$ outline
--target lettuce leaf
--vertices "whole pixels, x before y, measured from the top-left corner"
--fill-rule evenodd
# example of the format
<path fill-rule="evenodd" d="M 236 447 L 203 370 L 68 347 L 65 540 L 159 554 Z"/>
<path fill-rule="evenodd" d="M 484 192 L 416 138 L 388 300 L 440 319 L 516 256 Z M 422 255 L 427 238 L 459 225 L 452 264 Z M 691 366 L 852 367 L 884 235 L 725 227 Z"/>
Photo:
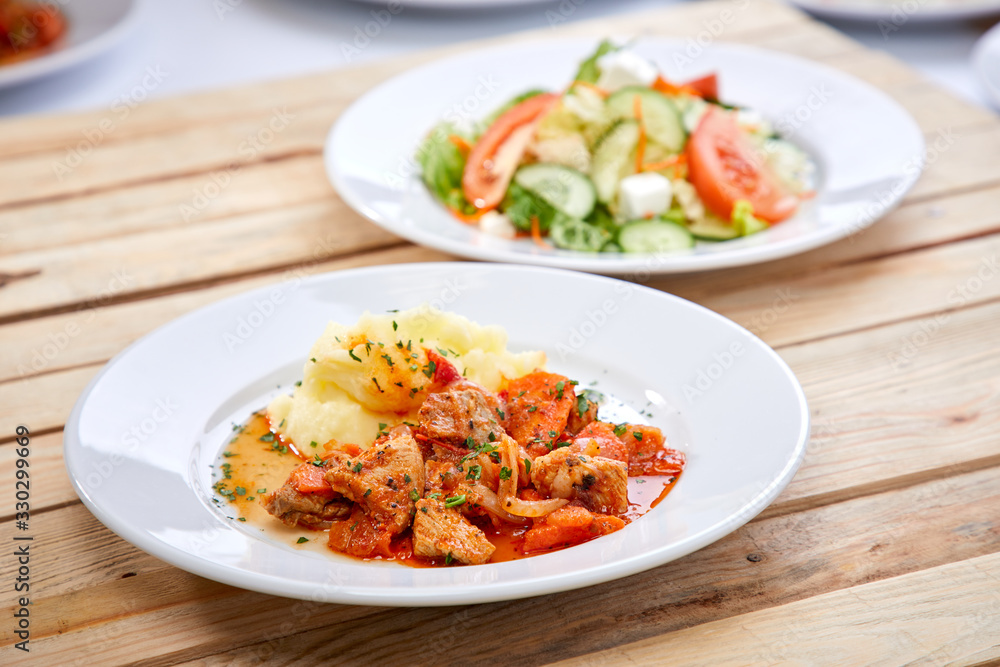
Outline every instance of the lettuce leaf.
<path fill-rule="evenodd" d="M 427 136 L 418 149 L 416 157 L 421 169 L 422 179 L 434 196 L 448 207 L 467 213 L 471 213 L 472 205 L 465 199 L 462 189 L 462 175 L 465 167 L 466 159 L 456 145 L 448 138 L 452 135 L 461 135 L 451 123 L 442 123 L 435 127 Z"/>
<path fill-rule="evenodd" d="M 574 80 L 588 83 L 595 84 L 599 78 L 601 73 L 600 69 L 597 63 L 598 59 L 609 53 L 620 50 L 621 47 L 617 46 L 609 40 L 605 39 L 598 46 L 595 52 L 588 58 L 582 61 L 576 74 Z"/>
<path fill-rule="evenodd" d="M 530 231 L 532 218 L 537 217 L 539 221 L 539 229 L 544 232 L 550 229 L 554 220 L 559 216 L 563 215 L 541 197 L 517 184 L 512 182 L 500 207 L 503 212 L 520 231 Z"/>

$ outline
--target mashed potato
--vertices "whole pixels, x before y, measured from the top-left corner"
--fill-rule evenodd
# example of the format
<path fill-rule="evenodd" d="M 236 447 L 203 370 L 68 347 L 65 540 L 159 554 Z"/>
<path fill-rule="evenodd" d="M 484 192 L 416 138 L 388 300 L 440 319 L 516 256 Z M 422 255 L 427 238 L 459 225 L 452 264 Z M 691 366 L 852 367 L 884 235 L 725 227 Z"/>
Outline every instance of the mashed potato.
<path fill-rule="evenodd" d="M 541 351 L 517 353 L 506 351 L 507 335 L 501 326 L 481 326 L 461 316 L 436 310 L 426 305 L 405 311 L 380 315 L 365 313 L 353 327 L 331 322 L 310 350 L 310 358 L 305 364 L 302 383 L 291 396 L 279 396 L 268 406 L 268 416 L 279 432 L 302 449 L 314 442 L 322 445 L 332 439 L 368 447 L 382 428 L 407 420 L 415 421 L 416 412 L 426 396 L 433 373 L 426 351 L 434 350 L 455 366 L 462 375 L 492 391 L 500 390 L 505 380 L 517 378 L 545 365 L 545 354 Z"/>

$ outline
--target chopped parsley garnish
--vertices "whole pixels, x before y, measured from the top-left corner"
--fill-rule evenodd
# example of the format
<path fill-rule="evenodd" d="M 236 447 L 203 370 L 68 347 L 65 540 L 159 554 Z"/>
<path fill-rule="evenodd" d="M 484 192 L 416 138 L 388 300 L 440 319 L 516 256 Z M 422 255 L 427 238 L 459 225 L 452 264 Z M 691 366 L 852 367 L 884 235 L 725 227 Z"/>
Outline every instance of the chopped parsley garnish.
<path fill-rule="evenodd" d="M 505 412 L 499 408 L 495 409 L 498 415 L 502 422 L 505 418 Z"/>
<path fill-rule="evenodd" d="M 311 440 L 310 445 L 312 448 L 316 448 L 318 446 L 318 442 L 316 441 L 312 441 Z"/>
<path fill-rule="evenodd" d="M 239 455 L 228 451 L 224 451 L 226 452 L 223 452 L 223 456 L 227 458 L 238 456 Z"/>
<path fill-rule="evenodd" d="M 245 522 L 248 520 L 244 517 L 238 517 L 238 519 L 237 520 L 241 522 Z"/>
<path fill-rule="evenodd" d="M 435 493 L 428 494 L 426 497 L 429 499 L 436 499 L 440 498 L 441 494 L 440 492 L 433 492 Z"/>
<path fill-rule="evenodd" d="M 353 472 L 357 474 L 361 471 L 363 466 L 361 462 L 359 461 L 351 468 Z"/>
<path fill-rule="evenodd" d="M 378 434 L 380 436 L 388 435 L 388 432 L 384 429 L 386 429 L 387 425 L 386 423 L 379 423 L 378 426 L 379 429 Z"/>
<path fill-rule="evenodd" d="M 349 349 L 348 351 L 351 358 L 360 363 L 362 363 L 362 361 L 359 357 L 354 354 L 353 349 Z"/>
<path fill-rule="evenodd" d="M 412 480 L 410 476 L 409 475 L 404 473 L 404 482 L 408 484 L 411 483 Z"/>
<path fill-rule="evenodd" d="M 576 406 L 578 417 L 583 418 L 589 408 L 589 402 L 585 395 L 582 394 L 577 397 L 577 404 Z"/>
<path fill-rule="evenodd" d="M 526 474 L 530 474 L 532 463 L 528 458 L 525 458 L 524 461 L 526 472 Z"/>
<path fill-rule="evenodd" d="M 363 497 L 367 497 L 372 493 L 372 489 L 370 488 L 368 489 L 367 489 L 363 495 L 365 496 Z"/>
<path fill-rule="evenodd" d="M 359 522 L 356 522 L 348 529 L 352 532 L 356 529 L 359 524 Z"/>
<path fill-rule="evenodd" d="M 295 384 L 296 387 L 300 387 L 302 385 L 302 381 L 300 380 L 301 381 L 297 381 Z"/>
<path fill-rule="evenodd" d="M 316 363 L 317 362 L 316 358 L 313 357 L 310 359 L 312 363 Z"/>
<path fill-rule="evenodd" d="M 262 442 L 273 442 L 275 439 L 274 433 L 268 433 L 260 437 L 258 440 Z"/>
<path fill-rule="evenodd" d="M 235 494 L 241 496 L 247 495 L 246 494 L 246 490 L 244 487 L 238 486 L 235 489 Z"/>
<path fill-rule="evenodd" d="M 386 362 L 389 367 L 393 367 L 395 365 L 394 364 L 390 355 L 388 354 L 384 354 L 380 356 L 386 361 Z"/>
<path fill-rule="evenodd" d="M 370 340 L 366 340 L 365 346 L 367 355 L 370 356 L 371 346 L 372 348 L 372 343 Z"/>
<path fill-rule="evenodd" d="M 396 321 L 392 321 L 392 326 L 394 331 L 396 331 L 398 329 L 398 325 Z"/>
<path fill-rule="evenodd" d="M 465 478 L 471 481 L 477 481 L 480 479 L 482 472 L 482 465 L 471 465 L 467 474 Z"/>
<path fill-rule="evenodd" d="M 466 502 L 466 494 L 461 494 L 461 495 L 450 497 L 445 498 L 445 508 L 452 508 L 460 506 Z"/>
<path fill-rule="evenodd" d="M 564 397 L 565 381 L 559 381 L 556 385 L 556 391 L 557 389 L 556 397 L 559 401 Z"/>
<path fill-rule="evenodd" d="M 257 491 L 258 494 L 263 494 L 267 492 L 267 489 L 265 488 L 261 488 L 257 489 Z"/>
<path fill-rule="evenodd" d="M 450 552 L 446 555 L 445 562 L 446 565 L 450 565 L 453 560 L 452 552 Z"/>
<path fill-rule="evenodd" d="M 528 407 L 527 410 L 529 413 L 533 413 L 537 411 L 537 406 L 532 405 Z"/>
<path fill-rule="evenodd" d="M 502 480 L 507 480 L 511 478 L 512 471 L 509 467 L 503 466 L 499 473 L 499 478 Z"/>
<path fill-rule="evenodd" d="M 640 441 L 644 438 L 642 432 L 638 431 L 634 431 L 633 434 L 634 438 Z"/>
<path fill-rule="evenodd" d="M 437 365 L 433 360 L 429 360 L 427 365 L 423 372 L 427 378 L 431 378 L 436 370 Z"/>
<path fill-rule="evenodd" d="M 446 358 L 447 356 L 447 352 L 441 348 L 439 347 L 436 348 L 436 349 L 441 356 Z"/>
<path fill-rule="evenodd" d="M 380 393 L 384 393 L 384 391 L 380 386 L 376 378 L 371 378 L 371 379 L 379 391 Z"/>
<path fill-rule="evenodd" d="M 318 467 L 322 467 L 324 463 L 323 461 L 318 454 L 313 455 L 315 456 L 314 460 L 310 461 L 314 466 Z"/>
<path fill-rule="evenodd" d="M 614 427 L 614 434 L 618 437 L 623 436 L 627 430 L 627 424 L 619 424 Z"/>
<path fill-rule="evenodd" d="M 415 489 L 414 489 L 410 491 L 409 496 L 411 500 L 416 501 L 420 498 L 420 496 L 417 490 Z"/>
<path fill-rule="evenodd" d="M 305 537 L 299 537 L 297 541 L 297 544 L 300 544 L 305 543 L 309 541 L 309 539 Z"/>
<path fill-rule="evenodd" d="M 555 444 L 555 448 L 567 447 L 572 443 L 565 441 L 560 441 Z"/>
<path fill-rule="evenodd" d="M 496 437 L 494 433 L 495 432 L 490 431 L 487 438 L 489 442 L 494 442 L 496 441 Z"/>

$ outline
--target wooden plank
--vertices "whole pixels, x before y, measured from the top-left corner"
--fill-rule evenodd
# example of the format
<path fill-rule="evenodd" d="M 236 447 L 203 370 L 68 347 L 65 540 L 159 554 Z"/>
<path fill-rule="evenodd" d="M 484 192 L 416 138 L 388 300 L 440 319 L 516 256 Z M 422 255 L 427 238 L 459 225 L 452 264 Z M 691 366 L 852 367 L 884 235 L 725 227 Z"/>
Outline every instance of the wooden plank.
<path fill-rule="evenodd" d="M 320 155 L 308 155 L 284 160 L 250 165 L 233 174 L 221 189 L 209 174 L 200 173 L 152 183 L 9 209 L 0 209 L 0 255 L 27 253 L 53 247 L 80 246 L 86 243 L 125 235 L 206 224 L 222 218 L 248 216 L 265 210 L 291 208 L 301 204 L 329 198 L 333 189 L 325 175 Z"/>
<path fill-rule="evenodd" d="M 266 271 L 283 270 L 301 263 L 324 260 L 399 244 L 398 238 L 349 212 L 339 200 L 330 199 L 289 208 L 275 209 L 201 226 L 172 228 L 94 242 L 78 247 L 59 247 L 0 259 L 0 271 L 30 276 L 10 283 L 0 290 L 0 319 L 18 317 L 25 312 L 72 307 L 88 308 L 135 294 Z"/>
<path fill-rule="evenodd" d="M 574 665 L 661 665 L 668 654 L 672 665 L 713 665 L 719 667 L 753 664 L 868 665 L 983 665 L 1000 663 L 1000 631 L 995 621 L 1000 615 L 1000 554 L 993 554 L 823 595 L 771 609 L 741 615 L 597 653 L 555 663 L 567 667 Z"/>
<path fill-rule="evenodd" d="M 85 386 L 100 369 L 108 354 L 117 353 L 121 347 L 157 326 L 204 304 L 278 280 L 368 265 L 441 260 L 449 258 L 438 252 L 412 246 L 401 246 L 393 249 L 319 262 L 323 256 L 288 268 L 287 273 L 254 278 L 213 288 L 171 295 L 112 308 L 96 307 L 55 319 L 59 324 L 54 328 L 43 325 L 33 330 L 19 330 L 38 337 L 25 341 L 30 347 L 20 348 L 28 354 L 6 370 L 14 373 L 7 382 L 0 382 L 0 403 L 6 407 L 0 418 L 0 441 L 13 437 L 13 431 L 19 423 L 26 423 L 33 431 L 60 428 Z M 81 355 L 98 361 L 78 366 L 66 364 L 63 354 L 70 358 L 79 349 Z M 0 327 L 0 336 L 7 336 L 9 325 Z M 110 330 L 116 330 L 120 338 L 110 336 Z M 32 375 L 37 364 L 42 374 Z M 112 342 L 101 341 L 106 333 Z"/>
<path fill-rule="evenodd" d="M 100 309 L 66 313 L 8 324 L 0 328 L 0 381 L 17 377 L 105 361 L 141 335 L 189 310 L 236 293 L 283 279 L 285 272 L 276 273 L 155 299 L 108 306 Z M 1000 197 L 999 187 L 902 207 L 874 226 L 848 240 L 791 258 L 754 267 L 717 272 L 704 276 L 673 278 L 656 283 L 662 288 L 681 290 L 698 299 L 699 290 L 737 291 L 749 284 L 780 284 L 796 274 L 815 272 L 822 268 L 944 243 L 948 241 L 987 234 L 1000 229 L 1000 212 L 994 204 Z M 398 250 L 389 251 L 407 261 L 413 259 L 418 251 Z M 422 257 L 439 258 L 431 251 L 424 251 Z M 325 265 L 310 268 L 309 273 L 326 269 Z M 766 328 L 761 321 L 756 329 L 762 332 Z"/>
<path fill-rule="evenodd" d="M 72 540 L 46 542 L 46 568 L 58 561 L 60 573 L 45 585 L 57 591 L 71 580 L 98 579 L 77 597 L 43 595 L 33 606 L 33 647 L 57 663 L 69 655 L 107 665 L 146 660 L 159 665 L 214 655 L 213 660 L 241 664 L 260 654 L 287 661 L 409 663 L 423 655 L 427 664 L 489 664 L 516 639 L 519 661 L 532 664 L 586 653 L 820 595 L 995 552 L 1000 548 L 1000 531 L 994 519 L 1000 507 L 996 468 L 937 480 L 888 493 L 864 497 L 804 512 L 756 521 L 695 554 L 647 572 L 603 585 L 533 599 L 455 608 L 380 610 L 298 602 L 195 583 L 171 569 L 143 573 L 122 582 L 118 569 L 93 565 L 87 560 L 110 552 L 95 545 L 77 554 Z M 163 600 L 168 580 L 189 589 L 191 595 Z M 118 602 L 110 610 L 79 608 L 96 599 Z M 98 527 L 94 538 L 109 544 L 117 539 Z M 52 522 L 69 515 L 76 507 L 53 512 Z M 103 629 L 111 640 L 96 642 L 87 640 Z"/>
<path fill-rule="evenodd" d="M 71 485 L 62 455 L 62 431 L 41 435 L 29 434 L 28 473 L 31 493 L 29 511 L 36 517 L 40 511 L 76 502 L 78 498 Z M 14 519 L 15 506 L 14 497 L 17 451 L 22 448 L 12 442 L 0 448 L 0 488 L 9 490 L 5 499 L 10 501 L 0 508 L 0 522 Z M 3 434 L 13 438 L 13 432 Z"/>
<path fill-rule="evenodd" d="M 788 488 L 776 501 L 771 511 L 787 511 L 860 493 L 941 474 L 942 469 L 958 470 L 1000 464 L 1000 363 L 993 333 L 1000 318 L 1000 302 L 916 321 L 911 320 L 812 343 L 785 347 L 780 351 L 804 387 L 811 408 L 812 436 L 804 463 Z"/>
<path fill-rule="evenodd" d="M 758 334 L 772 346 L 783 346 L 868 328 L 895 321 L 927 317 L 943 311 L 990 301 L 1000 296 L 1000 268 L 997 264 L 1000 236 L 991 235 L 874 260 L 833 267 L 822 271 L 786 277 L 775 271 L 768 280 L 759 281 L 754 268 L 717 275 L 701 275 L 688 278 L 660 278 L 648 284 L 697 302 L 725 315 Z"/>

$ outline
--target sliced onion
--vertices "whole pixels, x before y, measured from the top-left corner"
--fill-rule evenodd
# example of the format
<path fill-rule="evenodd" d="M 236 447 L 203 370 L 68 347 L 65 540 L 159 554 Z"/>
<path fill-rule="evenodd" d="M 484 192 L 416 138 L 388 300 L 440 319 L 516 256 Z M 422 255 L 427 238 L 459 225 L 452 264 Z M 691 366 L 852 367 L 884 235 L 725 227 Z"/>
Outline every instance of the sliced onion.
<path fill-rule="evenodd" d="M 502 464 L 512 470 L 509 479 L 499 481 L 498 495 L 501 508 L 513 515 L 524 517 L 542 517 L 569 503 L 567 499 L 553 499 L 534 501 L 528 501 L 518 498 L 516 494 L 518 486 L 519 469 L 518 465 L 519 447 L 516 441 L 504 433 L 501 437 L 499 450 L 501 455 Z"/>

